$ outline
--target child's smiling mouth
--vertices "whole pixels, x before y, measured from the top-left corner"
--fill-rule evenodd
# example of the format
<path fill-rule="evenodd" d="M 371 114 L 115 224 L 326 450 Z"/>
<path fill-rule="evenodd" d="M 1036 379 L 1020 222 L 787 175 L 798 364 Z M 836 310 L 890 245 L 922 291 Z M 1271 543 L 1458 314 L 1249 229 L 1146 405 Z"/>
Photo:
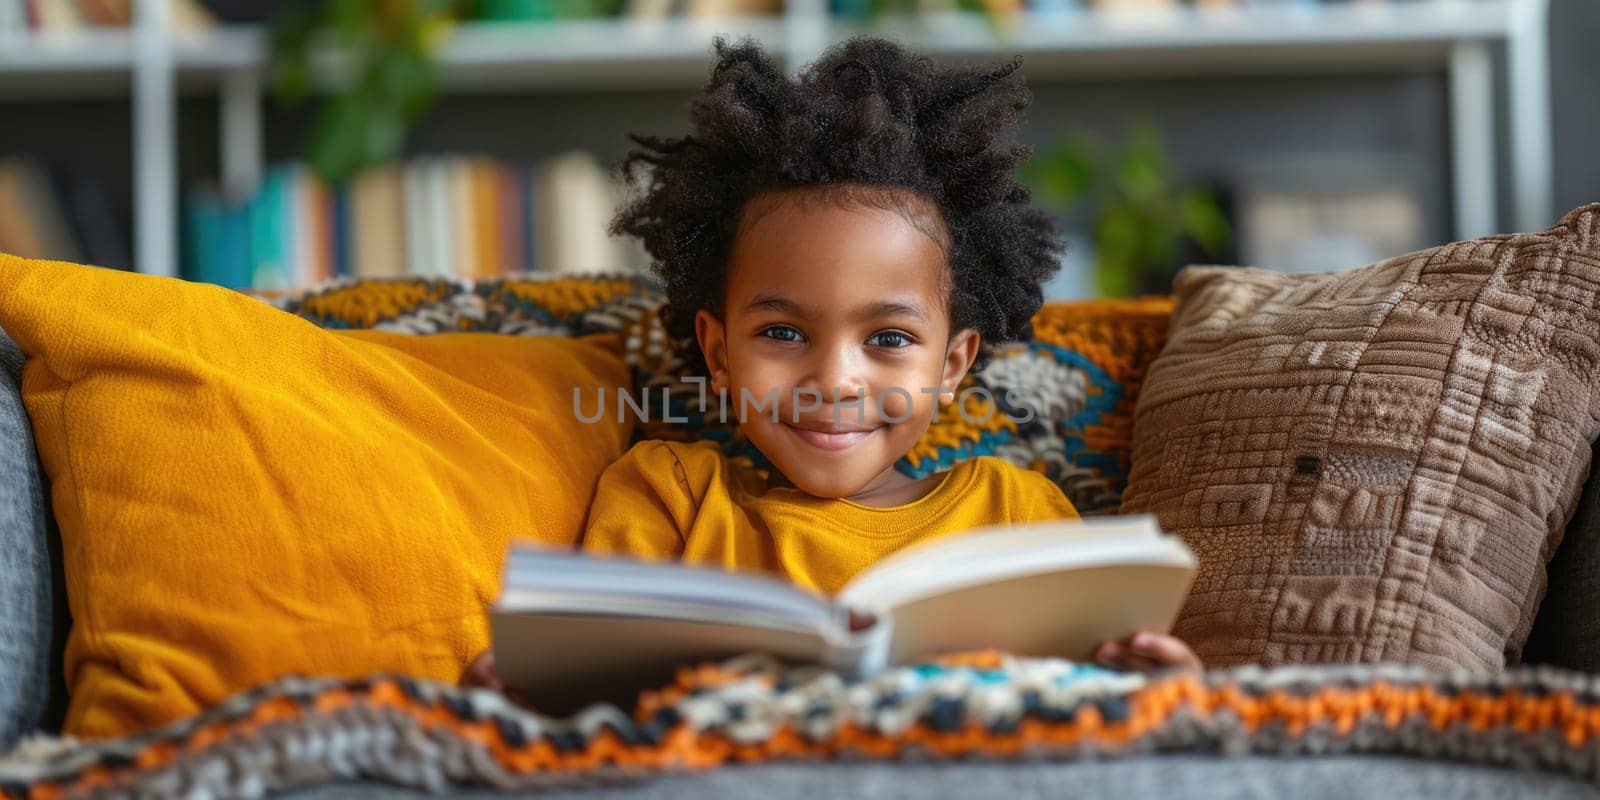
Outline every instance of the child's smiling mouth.
<path fill-rule="evenodd" d="M 822 450 L 837 451 L 847 449 L 870 437 L 879 428 L 875 427 L 862 428 L 823 423 L 794 423 L 782 422 L 783 427 L 811 446 Z"/>

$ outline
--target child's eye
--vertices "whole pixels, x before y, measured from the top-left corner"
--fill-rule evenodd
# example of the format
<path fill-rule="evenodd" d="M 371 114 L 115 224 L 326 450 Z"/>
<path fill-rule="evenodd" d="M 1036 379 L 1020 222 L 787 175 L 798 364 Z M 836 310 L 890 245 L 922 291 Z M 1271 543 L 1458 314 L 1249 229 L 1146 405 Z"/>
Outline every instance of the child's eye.
<path fill-rule="evenodd" d="M 908 346 L 913 343 L 909 335 L 896 331 L 886 331 L 875 334 L 868 339 L 868 343 L 877 346 L 896 349 Z"/>
<path fill-rule="evenodd" d="M 758 335 L 784 342 L 798 342 L 803 340 L 803 337 L 798 330 L 792 327 L 784 325 L 776 325 L 762 330 Z"/>

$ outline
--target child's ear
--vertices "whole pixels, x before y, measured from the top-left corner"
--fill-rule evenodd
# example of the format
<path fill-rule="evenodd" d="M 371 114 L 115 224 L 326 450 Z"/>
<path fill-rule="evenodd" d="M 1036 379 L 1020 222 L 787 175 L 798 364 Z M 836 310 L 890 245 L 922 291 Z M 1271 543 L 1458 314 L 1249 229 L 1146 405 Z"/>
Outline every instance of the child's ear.
<path fill-rule="evenodd" d="M 727 387 L 727 360 L 724 325 L 716 316 L 704 309 L 700 309 L 695 316 L 695 332 L 697 340 L 710 373 L 710 387 L 713 392 L 719 392 Z"/>
<path fill-rule="evenodd" d="M 967 328 L 953 334 L 947 347 L 941 382 L 941 391 L 947 395 L 953 395 L 976 358 L 982 337 L 976 328 Z"/>

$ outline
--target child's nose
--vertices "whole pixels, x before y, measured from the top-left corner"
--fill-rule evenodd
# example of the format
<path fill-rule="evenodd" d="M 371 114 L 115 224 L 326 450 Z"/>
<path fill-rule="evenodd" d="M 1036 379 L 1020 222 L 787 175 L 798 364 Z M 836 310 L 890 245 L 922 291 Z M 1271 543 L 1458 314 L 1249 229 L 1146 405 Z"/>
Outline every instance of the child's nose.
<path fill-rule="evenodd" d="M 821 355 L 812 372 L 812 379 L 808 388 L 816 389 L 824 402 L 831 402 L 836 398 L 840 400 L 857 400 L 867 392 L 867 383 L 860 359 L 852 353 L 829 349 Z"/>

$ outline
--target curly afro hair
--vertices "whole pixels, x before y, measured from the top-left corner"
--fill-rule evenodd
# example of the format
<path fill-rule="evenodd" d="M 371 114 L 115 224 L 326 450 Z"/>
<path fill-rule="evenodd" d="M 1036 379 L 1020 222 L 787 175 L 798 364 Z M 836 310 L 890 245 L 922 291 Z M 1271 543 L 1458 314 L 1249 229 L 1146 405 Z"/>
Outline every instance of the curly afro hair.
<path fill-rule="evenodd" d="M 692 324 L 701 307 L 722 316 L 728 256 L 748 201 L 763 193 L 816 187 L 833 202 L 900 205 L 882 194 L 907 193 L 938 210 L 951 273 L 947 280 L 952 331 L 977 328 L 983 342 L 974 367 L 981 370 L 994 344 L 1031 337 L 1031 319 L 1042 303 L 1042 285 L 1058 268 L 1063 246 L 1054 220 L 1030 205 L 1031 191 L 1014 179 L 1015 167 L 1032 153 L 1030 148 L 1005 140 L 1032 98 L 1019 72 L 1020 58 L 992 67 L 945 67 L 887 40 L 859 37 L 837 45 L 791 79 L 750 39 L 731 45 L 719 37 L 710 82 L 691 105 L 691 133 L 679 139 L 628 133 L 636 146 L 617 164 L 620 176 L 643 190 L 619 210 L 609 230 L 640 237 L 666 292 L 663 322 L 690 368 L 705 369 Z"/>

